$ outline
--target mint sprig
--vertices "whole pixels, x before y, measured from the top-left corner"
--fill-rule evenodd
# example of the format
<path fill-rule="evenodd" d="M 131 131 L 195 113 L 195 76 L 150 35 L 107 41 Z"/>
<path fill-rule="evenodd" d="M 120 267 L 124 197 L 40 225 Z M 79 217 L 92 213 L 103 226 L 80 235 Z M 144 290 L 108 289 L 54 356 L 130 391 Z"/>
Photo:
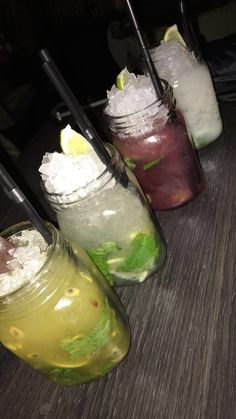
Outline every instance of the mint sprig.
<path fill-rule="evenodd" d="M 114 242 L 104 242 L 106 243 L 102 243 L 99 247 L 92 249 L 88 249 L 86 250 L 88 254 L 107 280 L 112 286 L 113 283 L 113 278 L 108 264 L 107 261 L 108 256 L 119 251 L 120 247 Z"/>
<path fill-rule="evenodd" d="M 125 164 L 132 170 L 136 167 L 136 164 L 134 160 L 130 159 L 124 159 Z"/>
<path fill-rule="evenodd" d="M 146 170 L 154 166 L 155 165 L 157 165 L 162 159 L 163 161 L 164 156 L 159 156 L 161 157 L 157 159 L 149 162 L 143 165 L 143 169 Z"/>
<path fill-rule="evenodd" d="M 76 338 L 66 338 L 60 343 L 60 347 L 64 350 L 69 353 L 71 360 L 76 360 L 91 353 L 104 346 L 110 339 L 112 324 L 112 320 L 110 308 L 107 299 L 106 300 L 101 311 L 100 318 L 95 328 L 84 336 Z"/>
<path fill-rule="evenodd" d="M 130 250 L 128 255 L 118 267 L 116 270 L 118 272 L 136 272 L 138 273 L 148 269 L 151 267 L 159 253 L 159 247 L 156 238 L 153 233 L 148 235 L 143 233 L 138 233 L 132 241 L 130 246 Z"/>

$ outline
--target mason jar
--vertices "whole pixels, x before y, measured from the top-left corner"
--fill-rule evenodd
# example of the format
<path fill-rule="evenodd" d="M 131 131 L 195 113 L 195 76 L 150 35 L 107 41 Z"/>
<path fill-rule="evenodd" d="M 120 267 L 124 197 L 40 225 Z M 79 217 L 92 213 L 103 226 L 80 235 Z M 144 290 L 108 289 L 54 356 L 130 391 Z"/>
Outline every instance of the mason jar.
<path fill-rule="evenodd" d="M 150 49 L 150 53 L 158 73 L 160 77 L 164 79 L 172 86 L 177 108 L 181 111 L 184 117 L 188 131 L 191 136 L 195 146 L 198 149 L 208 145 L 219 137 L 222 131 L 222 121 L 216 96 L 210 72 L 207 65 L 200 55 L 196 56 L 195 54 L 176 42 L 165 42 L 158 47 Z M 166 44 L 170 44 L 169 49 L 163 49 Z"/>
<path fill-rule="evenodd" d="M 108 128 L 110 140 L 121 153 L 126 164 L 132 169 L 149 201 L 151 206 L 155 210 L 167 210 L 176 208 L 193 200 L 203 190 L 203 181 L 201 169 L 197 154 L 188 135 L 182 114 L 176 110 L 171 87 L 167 82 L 163 80 L 164 94 L 163 98 L 152 103 L 148 106 L 135 113 L 121 116 L 112 116 L 106 113 L 106 107 L 104 111 L 105 122 Z"/>
<path fill-rule="evenodd" d="M 130 334 L 128 322 L 123 308 L 116 294 L 102 276 L 85 252 L 75 243 L 71 244 L 63 238 L 62 234 L 50 224 L 48 224 L 52 237 L 52 243 L 46 250 L 46 260 L 40 270 L 28 281 L 12 292 L 0 297 L 0 340 L 4 346 L 35 369 L 57 384 L 68 385 L 82 384 L 100 378 L 115 367 L 127 354 L 130 342 Z M 19 237 L 23 231 L 33 229 L 30 223 L 21 223 L 10 228 L 1 234 L 4 238 L 9 238 L 15 235 Z"/>
<path fill-rule="evenodd" d="M 72 193 L 65 195 L 48 193 L 43 184 L 44 194 L 56 213 L 59 226 L 66 238 L 76 242 L 83 247 L 110 284 L 116 286 L 124 286 L 142 282 L 160 269 L 165 261 L 166 253 L 166 246 L 160 226 L 138 184 L 134 176 L 124 163 L 119 153 L 111 144 L 105 145 L 112 156 L 111 165 L 116 168 L 116 178 L 109 166 L 100 175 L 85 187 L 79 188 Z M 120 180 L 124 177 L 129 181 L 124 185 Z"/>

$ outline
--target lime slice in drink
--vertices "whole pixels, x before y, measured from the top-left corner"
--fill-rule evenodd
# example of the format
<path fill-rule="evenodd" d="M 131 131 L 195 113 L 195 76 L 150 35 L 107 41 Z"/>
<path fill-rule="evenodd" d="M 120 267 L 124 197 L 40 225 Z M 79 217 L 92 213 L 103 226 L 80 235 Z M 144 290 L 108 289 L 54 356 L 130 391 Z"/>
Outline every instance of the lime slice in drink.
<path fill-rule="evenodd" d="M 109 267 L 110 272 L 113 274 L 115 272 L 115 268 L 122 263 L 125 257 L 124 256 L 122 257 L 114 257 L 110 259 L 107 260 L 107 263 Z"/>
<path fill-rule="evenodd" d="M 165 32 L 163 39 L 165 41 L 175 41 L 186 47 L 186 44 L 183 38 L 179 32 L 178 29 L 177 25 L 173 25 L 173 26 L 168 27 Z"/>
<path fill-rule="evenodd" d="M 121 90 L 123 90 L 129 79 L 130 74 L 126 66 L 117 76 L 116 81 L 116 87 Z"/>
<path fill-rule="evenodd" d="M 85 154 L 91 151 L 92 147 L 86 139 L 85 137 L 73 130 L 70 126 L 71 125 L 67 125 L 62 131 L 61 129 L 60 139 L 60 143 L 62 150 L 64 154 L 71 154 L 76 155 Z"/>

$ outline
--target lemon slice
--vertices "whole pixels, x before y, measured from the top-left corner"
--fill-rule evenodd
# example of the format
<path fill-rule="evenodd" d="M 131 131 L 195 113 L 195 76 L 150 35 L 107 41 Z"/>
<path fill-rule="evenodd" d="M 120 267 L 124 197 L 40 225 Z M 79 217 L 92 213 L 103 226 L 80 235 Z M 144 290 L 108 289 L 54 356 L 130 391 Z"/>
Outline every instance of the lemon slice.
<path fill-rule="evenodd" d="M 60 143 L 62 150 L 64 154 L 71 154 L 76 155 L 85 154 L 91 151 L 92 147 L 85 137 L 73 130 L 70 126 L 71 125 L 67 125 L 62 131 L 61 129 L 60 139 Z"/>
<path fill-rule="evenodd" d="M 128 81 L 130 74 L 126 66 L 117 76 L 116 81 L 116 87 L 121 90 L 123 90 Z"/>
<path fill-rule="evenodd" d="M 175 41 L 186 47 L 186 44 L 183 38 L 179 32 L 178 29 L 177 25 L 176 24 L 167 28 L 164 35 L 163 40 L 168 42 L 169 41 Z"/>

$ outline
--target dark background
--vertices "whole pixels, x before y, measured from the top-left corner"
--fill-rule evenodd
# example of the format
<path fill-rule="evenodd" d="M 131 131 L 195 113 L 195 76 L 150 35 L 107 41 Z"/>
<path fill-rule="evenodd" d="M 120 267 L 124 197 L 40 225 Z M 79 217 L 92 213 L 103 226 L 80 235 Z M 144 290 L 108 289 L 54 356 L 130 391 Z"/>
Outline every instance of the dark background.
<path fill-rule="evenodd" d="M 119 22 L 118 30 L 114 36 L 122 40 L 133 33 L 121 0 L 16 0 L 0 0 L 0 105 L 4 109 L 9 121 L 0 123 L 0 133 L 10 139 L 21 151 L 27 145 L 37 129 L 45 120 L 53 106 L 61 101 L 55 92 L 41 68 L 38 53 L 40 48 L 47 47 L 65 78 L 82 105 L 104 98 L 106 91 L 114 83 L 116 75 L 120 70 L 109 50 L 107 42 L 107 28 L 114 19 Z M 146 32 L 151 44 L 152 40 L 152 28 L 161 25 L 170 25 L 178 22 L 178 1 L 174 0 L 157 1 L 153 0 L 134 0 L 133 2 L 142 27 Z M 194 21 L 196 15 L 202 11 L 211 9 L 226 4 L 225 0 L 186 0 L 190 16 Z"/>

